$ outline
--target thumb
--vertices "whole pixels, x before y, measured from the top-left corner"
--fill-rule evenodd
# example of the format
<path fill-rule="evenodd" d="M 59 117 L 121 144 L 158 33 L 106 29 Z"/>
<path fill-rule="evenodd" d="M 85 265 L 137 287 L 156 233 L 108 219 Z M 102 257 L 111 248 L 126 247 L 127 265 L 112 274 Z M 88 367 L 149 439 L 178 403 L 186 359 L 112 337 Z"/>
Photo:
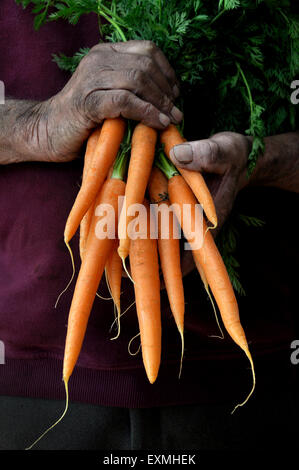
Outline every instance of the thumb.
<path fill-rule="evenodd" d="M 221 154 L 221 148 L 218 143 L 218 142 L 212 139 L 201 139 L 203 140 L 192 141 L 177 145 L 172 148 L 170 152 L 170 158 L 175 166 L 186 169 L 203 172 L 212 173 L 224 173 L 226 166 Z"/>

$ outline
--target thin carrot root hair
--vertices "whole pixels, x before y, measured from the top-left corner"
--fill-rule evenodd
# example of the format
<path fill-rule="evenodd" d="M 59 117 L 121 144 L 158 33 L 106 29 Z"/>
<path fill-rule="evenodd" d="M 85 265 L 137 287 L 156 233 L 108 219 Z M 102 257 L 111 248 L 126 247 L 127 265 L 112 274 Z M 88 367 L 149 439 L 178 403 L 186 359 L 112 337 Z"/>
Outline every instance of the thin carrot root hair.
<path fill-rule="evenodd" d="M 101 296 L 97 291 L 96 295 L 97 297 L 103 300 L 113 300 L 113 298 L 111 292 L 111 291 L 108 284 L 106 275 L 106 271 L 105 270 L 105 274 L 107 286 L 110 296 L 111 297 L 105 297 Z"/>
<path fill-rule="evenodd" d="M 127 275 L 133 284 L 135 284 L 135 282 L 128 271 L 126 265 L 125 259 L 124 257 L 120 258 L 122 259 L 122 262 L 124 270 Z"/>
<path fill-rule="evenodd" d="M 113 323 L 116 322 L 117 322 L 117 334 L 113 337 L 109 339 L 114 340 L 118 338 L 120 334 L 120 311 L 121 310 L 117 309 L 117 315 L 115 315 L 115 319 L 114 319 Z M 115 304 L 114 305 L 114 309 L 117 308 Z"/>
<path fill-rule="evenodd" d="M 215 335 L 210 335 L 210 337 L 215 338 L 224 339 L 224 334 L 222 329 L 220 325 L 219 319 L 217 313 L 216 307 L 213 299 L 208 285 L 207 282 L 203 281 L 204 287 L 211 303 L 213 309 L 216 322 L 221 334 L 221 336 Z"/>
<path fill-rule="evenodd" d="M 67 290 L 70 286 L 74 278 L 75 274 L 75 268 L 74 257 L 69 243 L 66 239 L 65 242 L 65 243 L 67 247 L 70 254 L 72 266 L 72 275 L 67 285 L 66 286 L 59 295 L 57 299 L 54 307 L 56 308 L 61 297 Z"/>
<path fill-rule="evenodd" d="M 107 272 L 106 266 L 104 271 L 105 275 L 105 279 L 108 290 L 111 297 L 112 300 L 113 298 L 113 297 L 109 282 Z"/>
<path fill-rule="evenodd" d="M 107 269 L 105 267 L 105 276 L 107 287 L 111 296 L 112 301 L 113 299 L 114 308 L 114 312 L 115 318 L 113 324 L 116 320 L 118 325 L 117 329 L 117 333 L 115 337 L 111 338 L 111 340 L 117 339 L 119 337 L 120 333 L 120 320 L 121 312 L 119 303 L 115 301 L 115 300 L 113 297 L 112 291 L 110 286 L 107 273 Z M 116 310 L 116 314 L 115 312 Z"/>
<path fill-rule="evenodd" d="M 57 425 L 59 424 L 66 414 L 69 406 L 69 401 L 68 384 L 68 380 L 64 379 L 65 392 L 66 396 L 66 401 L 64 410 L 61 416 L 45 431 L 28 447 L 24 449 L 27 450 L 31 450 L 35 445 L 38 442 L 51 430 Z"/>
<path fill-rule="evenodd" d="M 216 322 L 221 334 L 221 336 L 215 335 L 210 335 L 210 337 L 222 339 L 224 339 L 224 334 L 222 329 L 220 325 L 219 319 L 217 313 L 216 307 L 211 293 L 209 287 L 207 280 L 202 267 L 199 263 L 199 260 L 194 257 L 193 257 L 196 267 L 202 281 L 203 285 L 211 303 L 216 321 Z"/>
<path fill-rule="evenodd" d="M 135 301 L 133 301 L 124 311 L 120 313 L 120 317 L 122 317 L 135 303 Z M 118 321 L 118 319 L 116 315 L 115 318 L 111 325 L 110 330 L 111 331 L 113 326 L 116 321 Z M 111 340 L 114 339 L 116 338 L 111 338 Z"/>
<path fill-rule="evenodd" d="M 213 225 L 207 225 L 203 238 L 203 245 L 204 243 L 205 237 L 207 233 L 209 230 L 213 230 L 217 228 L 218 224 L 218 222 L 217 222 Z"/>
<path fill-rule="evenodd" d="M 182 328 L 179 328 L 179 331 L 181 339 L 181 354 L 180 363 L 179 374 L 178 378 L 180 379 L 182 371 L 183 360 L 184 352 L 184 333 Z"/>
<path fill-rule="evenodd" d="M 253 393 L 256 385 L 256 380 L 254 366 L 253 362 L 252 357 L 248 348 L 243 348 L 244 351 L 250 362 L 253 380 L 253 384 L 251 389 L 249 393 L 243 402 L 240 403 L 235 406 L 231 413 L 232 414 L 234 413 L 236 409 L 246 404 L 250 397 Z"/>
<path fill-rule="evenodd" d="M 113 337 L 109 339 L 113 340 L 117 339 L 120 335 L 120 319 L 121 315 L 120 310 L 116 305 L 114 302 L 114 314 L 115 318 L 113 322 L 114 325 L 114 322 L 117 322 L 117 334 Z"/>
<path fill-rule="evenodd" d="M 111 297 L 104 297 L 102 296 L 98 293 L 96 293 L 96 296 L 101 299 L 104 300 L 113 300 L 113 298 Z"/>
<path fill-rule="evenodd" d="M 134 353 L 132 353 L 130 347 L 131 349 L 131 344 L 135 338 L 138 338 L 136 337 L 140 336 L 140 332 L 138 333 L 133 337 L 131 339 L 129 342 L 128 346 L 128 350 L 129 354 L 133 356 L 138 354 L 141 348 L 141 343 L 140 343 L 138 348 L 136 352 Z"/>
<path fill-rule="evenodd" d="M 224 334 L 222 329 L 220 325 L 219 319 L 217 313 L 216 307 L 211 294 L 208 286 L 204 286 L 211 303 L 213 309 L 216 322 L 221 334 L 221 336 L 217 335 L 210 335 L 211 338 L 215 338 L 224 339 Z"/>

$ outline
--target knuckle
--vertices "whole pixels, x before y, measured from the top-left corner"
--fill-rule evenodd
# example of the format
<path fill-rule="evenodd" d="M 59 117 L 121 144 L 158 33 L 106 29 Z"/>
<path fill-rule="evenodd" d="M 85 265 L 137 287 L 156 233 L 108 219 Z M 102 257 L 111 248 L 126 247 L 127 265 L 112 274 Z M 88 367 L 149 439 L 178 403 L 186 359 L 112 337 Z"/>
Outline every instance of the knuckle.
<path fill-rule="evenodd" d="M 160 101 L 160 105 L 161 109 L 162 109 L 168 113 L 170 113 L 173 107 L 173 104 L 171 100 L 164 94 L 161 97 Z"/>
<path fill-rule="evenodd" d="M 129 77 L 129 81 L 132 85 L 133 89 L 137 90 L 138 89 L 139 89 L 144 85 L 145 81 L 145 74 L 142 70 L 136 69 L 133 69 L 128 72 Z"/>
<path fill-rule="evenodd" d="M 99 43 L 93 46 L 92 46 L 89 53 L 93 53 L 98 54 L 100 52 L 106 51 L 110 51 L 110 43 Z"/>
<path fill-rule="evenodd" d="M 98 44 L 97 44 L 93 46 L 92 46 L 88 54 L 87 55 L 98 53 L 98 52 L 102 45 Z"/>
<path fill-rule="evenodd" d="M 92 92 L 87 95 L 84 100 L 83 104 L 81 99 L 80 104 L 80 109 L 83 109 L 85 115 L 92 119 L 94 119 L 98 111 L 100 104 L 100 94 L 98 93 Z"/>
<path fill-rule="evenodd" d="M 112 103 L 113 105 L 118 107 L 119 108 L 123 108 L 127 107 L 130 101 L 130 92 L 126 90 L 121 90 L 114 93 L 112 95 Z"/>
<path fill-rule="evenodd" d="M 154 42 L 150 40 L 144 40 L 144 45 L 145 49 L 150 55 L 155 53 L 156 52 L 158 48 Z"/>
<path fill-rule="evenodd" d="M 153 64 L 152 59 L 147 56 L 142 56 L 140 60 L 141 60 L 141 67 L 143 71 L 143 72 L 147 73 L 151 73 L 153 66 Z"/>
<path fill-rule="evenodd" d="M 78 67 L 79 70 L 86 70 L 87 68 L 94 67 L 97 61 L 98 54 L 95 50 L 91 49 L 80 61 Z"/>
<path fill-rule="evenodd" d="M 208 139 L 207 142 L 207 144 L 209 148 L 207 154 L 208 156 L 209 154 L 209 159 L 211 163 L 215 163 L 219 160 L 220 152 L 220 148 L 218 142 L 214 141 L 215 140 Z"/>
<path fill-rule="evenodd" d="M 153 115 L 153 106 L 149 103 L 145 103 L 144 107 L 143 108 L 143 120 L 149 121 L 148 120 L 152 121 Z"/>

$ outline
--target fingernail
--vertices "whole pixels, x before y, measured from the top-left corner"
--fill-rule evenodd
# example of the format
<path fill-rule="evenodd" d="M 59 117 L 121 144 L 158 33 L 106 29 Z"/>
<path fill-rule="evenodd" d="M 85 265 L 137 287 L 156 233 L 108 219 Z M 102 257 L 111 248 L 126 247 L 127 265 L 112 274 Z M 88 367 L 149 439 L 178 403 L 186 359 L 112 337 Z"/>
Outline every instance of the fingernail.
<path fill-rule="evenodd" d="M 170 124 L 170 120 L 168 116 L 162 113 L 159 114 L 159 119 L 162 125 L 166 127 L 167 126 Z"/>
<path fill-rule="evenodd" d="M 171 111 L 170 113 L 172 117 L 176 122 L 180 122 L 182 120 L 183 114 L 176 106 L 174 106 Z"/>
<path fill-rule="evenodd" d="M 181 144 L 172 148 L 170 152 L 170 155 L 171 159 L 174 155 L 174 157 L 178 162 L 183 163 L 189 163 L 193 161 L 193 153 L 192 148 L 190 144 Z"/>
<path fill-rule="evenodd" d="M 173 93 L 175 97 L 178 97 L 180 92 L 178 86 L 175 84 L 173 87 Z"/>

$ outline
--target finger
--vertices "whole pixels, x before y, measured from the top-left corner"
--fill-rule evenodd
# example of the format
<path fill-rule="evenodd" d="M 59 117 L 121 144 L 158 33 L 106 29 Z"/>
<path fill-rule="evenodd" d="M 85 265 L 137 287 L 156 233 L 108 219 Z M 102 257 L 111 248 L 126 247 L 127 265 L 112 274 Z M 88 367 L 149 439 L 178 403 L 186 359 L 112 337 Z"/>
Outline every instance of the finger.
<path fill-rule="evenodd" d="M 126 70 L 114 71 L 102 71 L 99 79 L 93 82 L 93 87 L 98 90 L 106 90 L 121 89 L 130 91 L 146 102 L 150 103 L 169 117 L 172 123 L 177 124 L 182 121 L 183 114 L 166 95 L 162 93 L 160 89 L 153 80 L 142 71 L 134 69 L 124 69 Z"/>
<path fill-rule="evenodd" d="M 96 123 L 101 121 L 106 118 L 113 118 L 121 116 L 127 119 L 135 120 L 149 126 L 160 130 L 166 128 L 170 123 L 170 118 L 166 115 L 162 113 L 152 104 L 144 101 L 129 91 L 125 90 L 110 90 L 106 91 L 96 91 L 89 94 L 85 100 L 85 110 L 87 117 Z"/>
<path fill-rule="evenodd" d="M 164 54 L 152 41 L 129 41 L 125 43 L 116 43 L 112 44 L 112 49 L 123 54 L 134 54 L 140 56 L 139 59 L 140 66 L 142 70 L 146 71 L 150 69 L 154 79 L 163 92 L 165 92 L 170 98 L 177 98 L 179 94 L 179 85 L 174 71 Z"/>
<path fill-rule="evenodd" d="M 140 55 L 145 55 L 154 59 L 164 75 L 165 75 L 172 87 L 176 86 L 178 89 L 179 83 L 174 70 L 165 55 L 162 51 L 154 42 L 146 40 L 132 40 L 125 43 L 115 43 L 116 49 L 123 52 L 139 54 Z M 175 92 L 178 93 L 178 91 Z"/>
<path fill-rule="evenodd" d="M 222 150 L 220 145 L 215 141 L 211 139 L 202 139 L 202 140 L 187 142 L 173 147 L 170 152 L 170 157 L 172 161 L 176 166 L 196 171 L 205 172 L 218 173 L 220 174 L 224 172 L 227 166 L 226 162 L 222 157 Z"/>

